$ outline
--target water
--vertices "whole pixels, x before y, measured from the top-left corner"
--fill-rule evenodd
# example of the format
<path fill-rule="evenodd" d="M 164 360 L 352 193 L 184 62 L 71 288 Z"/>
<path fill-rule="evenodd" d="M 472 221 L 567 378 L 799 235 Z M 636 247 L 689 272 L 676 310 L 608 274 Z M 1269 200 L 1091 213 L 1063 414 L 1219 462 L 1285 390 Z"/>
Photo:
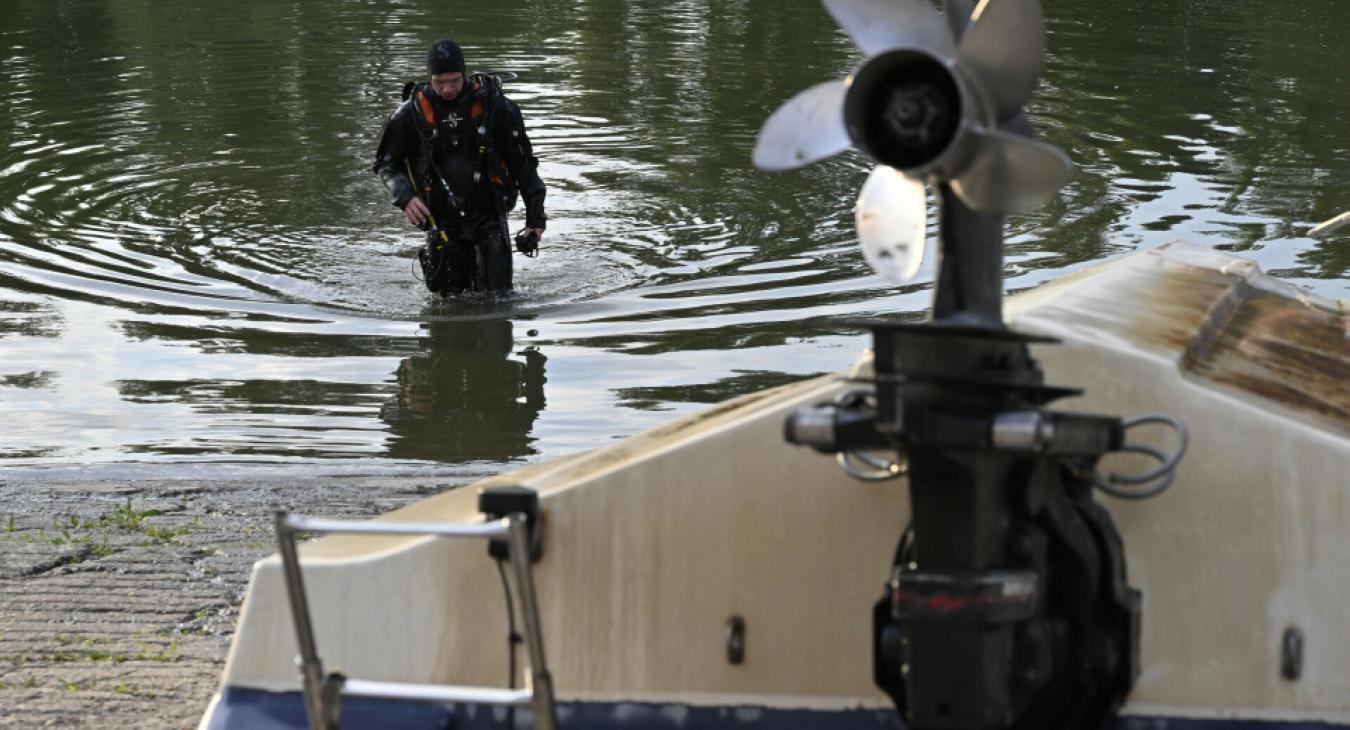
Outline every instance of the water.
<path fill-rule="evenodd" d="M 931 294 L 932 261 L 912 284 L 897 288 L 870 274 L 853 242 L 850 205 L 870 166 L 853 153 L 795 172 L 768 175 L 750 169 L 749 153 L 762 119 L 795 91 L 853 68 L 860 57 L 816 2 L 528 0 L 463 8 L 429 0 L 196 3 L 185 0 L 5 0 L 0 30 L 0 352 L 0 478 L 160 477 L 349 473 L 469 475 L 600 445 L 726 397 L 844 367 L 867 342 L 853 321 L 894 311 L 920 315 Z M 1177 238 L 1244 253 L 1268 271 L 1325 297 L 1349 296 L 1346 236 L 1314 242 L 1306 229 L 1350 207 L 1350 43 L 1350 4 L 1340 1 L 1152 0 L 1121 4 L 1049 0 L 1049 68 L 1029 112 L 1042 137 L 1064 148 L 1079 168 L 1058 201 L 1009 223 L 1006 281 L 1010 291 L 1032 287 L 1083 266 Z M 517 259 L 518 296 L 507 302 L 433 302 L 415 282 L 411 262 L 418 241 L 368 170 L 379 131 L 406 81 L 419 77 L 426 45 L 448 33 L 464 44 L 471 69 L 515 72 L 506 90 L 524 109 L 549 192 L 549 229 L 539 259 Z"/>

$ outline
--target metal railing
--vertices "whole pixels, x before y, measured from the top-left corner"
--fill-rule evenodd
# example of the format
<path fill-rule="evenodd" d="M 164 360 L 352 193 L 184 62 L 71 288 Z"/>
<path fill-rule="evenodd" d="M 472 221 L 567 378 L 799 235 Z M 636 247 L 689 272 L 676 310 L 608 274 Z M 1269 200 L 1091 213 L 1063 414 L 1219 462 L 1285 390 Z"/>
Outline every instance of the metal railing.
<path fill-rule="evenodd" d="M 298 641 L 305 707 L 311 730 L 339 730 L 342 695 L 435 702 L 531 707 L 536 730 L 557 730 L 556 708 L 551 676 L 546 662 L 531 563 L 530 544 L 526 513 L 516 512 L 504 518 L 476 524 L 405 523 L 323 519 L 277 511 L 276 526 L 288 596 Z M 300 533 L 321 534 L 414 535 L 488 539 L 505 536 L 508 540 L 516 590 L 519 595 L 529 662 L 525 689 L 416 684 L 349 679 L 338 673 L 325 674 L 319 658 L 297 553 L 295 536 Z"/>

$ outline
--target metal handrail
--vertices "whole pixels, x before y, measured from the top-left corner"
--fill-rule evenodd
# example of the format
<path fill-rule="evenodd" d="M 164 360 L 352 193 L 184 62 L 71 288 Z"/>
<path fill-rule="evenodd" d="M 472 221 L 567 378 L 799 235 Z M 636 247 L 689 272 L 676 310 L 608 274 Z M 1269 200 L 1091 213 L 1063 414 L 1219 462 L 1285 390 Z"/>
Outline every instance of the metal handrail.
<path fill-rule="evenodd" d="M 505 689 L 434 685 L 347 679 L 343 686 L 343 694 L 371 698 L 404 699 L 439 702 L 458 702 L 506 706 L 525 706 L 531 704 L 532 692 L 529 688 L 511 690 Z"/>
<path fill-rule="evenodd" d="M 286 526 L 294 533 L 329 534 L 408 535 L 431 535 L 453 537 L 493 537 L 504 536 L 509 533 L 508 517 L 476 524 L 451 524 L 420 522 L 397 522 L 338 520 L 282 513 L 286 515 Z"/>
<path fill-rule="evenodd" d="M 518 512 L 501 519 L 475 524 L 406 523 L 338 520 L 310 517 L 277 511 L 275 521 L 288 596 L 297 636 L 305 707 L 311 730 L 335 730 L 339 729 L 341 695 L 443 702 L 462 702 L 503 706 L 532 706 L 535 727 L 541 730 L 556 730 L 557 724 L 552 678 L 546 662 L 533 578 L 527 515 Z M 326 534 L 403 535 L 482 538 L 507 536 L 510 548 L 509 555 L 520 600 L 529 660 L 529 687 L 520 690 L 492 688 L 399 683 L 349 679 L 338 673 L 325 675 L 319 658 L 295 543 L 297 533 Z"/>

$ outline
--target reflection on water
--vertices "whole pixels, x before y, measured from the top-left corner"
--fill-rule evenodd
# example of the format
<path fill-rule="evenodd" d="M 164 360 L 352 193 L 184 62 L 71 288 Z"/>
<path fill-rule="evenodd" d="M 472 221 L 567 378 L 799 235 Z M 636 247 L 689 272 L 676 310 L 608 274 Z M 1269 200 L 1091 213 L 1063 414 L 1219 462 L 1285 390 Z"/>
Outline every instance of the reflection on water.
<path fill-rule="evenodd" d="M 545 356 L 531 346 L 513 354 L 512 322 L 502 319 L 432 322 L 429 327 L 423 352 L 403 359 L 396 370 L 397 388 L 395 395 L 380 409 L 380 417 L 391 427 L 388 456 L 401 459 L 421 459 L 460 462 L 479 460 L 507 461 L 531 454 L 532 426 L 545 405 Z"/>
<path fill-rule="evenodd" d="M 856 319 L 895 312 L 918 317 L 928 303 L 932 261 L 911 285 L 895 288 L 870 273 L 853 243 L 850 206 L 870 164 L 852 153 L 794 172 L 770 175 L 751 170 L 749 152 L 764 116 L 813 80 L 843 75 L 860 60 L 819 3 L 760 0 L 530 0 L 457 8 L 453 25 L 433 0 L 379 3 L 153 0 L 6 0 L 0 24 L 0 412 L 22 426 L 0 437 L 0 475 L 100 474 L 133 468 L 167 477 L 260 469 L 349 472 L 488 469 L 600 444 L 702 403 L 845 366 L 864 343 Z M 1245 253 L 1266 269 L 1324 296 L 1346 297 L 1350 255 L 1344 237 L 1312 241 L 1307 228 L 1350 207 L 1350 72 L 1342 41 L 1350 32 L 1350 2 L 1147 0 L 1125 4 L 1046 0 L 1050 35 L 1046 74 L 1029 111 L 1042 137 L 1066 149 L 1078 171 L 1057 201 L 1009 222 L 1005 285 L 1018 290 L 1135 249 L 1179 238 Z M 418 77 L 427 42 L 457 33 L 473 69 L 513 71 L 507 91 L 524 108 L 549 192 L 550 227 L 540 258 L 518 261 L 519 296 L 507 303 L 432 302 L 413 278 L 411 255 L 418 242 L 368 170 L 377 135 L 405 80 Z"/>

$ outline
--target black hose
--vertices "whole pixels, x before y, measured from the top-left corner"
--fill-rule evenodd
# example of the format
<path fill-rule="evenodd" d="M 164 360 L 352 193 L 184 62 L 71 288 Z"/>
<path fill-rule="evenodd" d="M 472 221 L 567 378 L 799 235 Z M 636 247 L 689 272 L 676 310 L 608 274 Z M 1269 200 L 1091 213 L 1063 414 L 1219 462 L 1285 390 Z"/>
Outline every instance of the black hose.
<path fill-rule="evenodd" d="M 496 565 L 502 583 L 508 620 L 508 689 L 515 689 L 515 680 L 517 672 L 516 659 L 516 649 L 522 638 L 516 629 L 515 619 L 512 595 L 503 564 L 504 560 L 496 559 Z M 510 706 L 507 710 L 507 728 L 515 729 L 515 706 Z"/>

